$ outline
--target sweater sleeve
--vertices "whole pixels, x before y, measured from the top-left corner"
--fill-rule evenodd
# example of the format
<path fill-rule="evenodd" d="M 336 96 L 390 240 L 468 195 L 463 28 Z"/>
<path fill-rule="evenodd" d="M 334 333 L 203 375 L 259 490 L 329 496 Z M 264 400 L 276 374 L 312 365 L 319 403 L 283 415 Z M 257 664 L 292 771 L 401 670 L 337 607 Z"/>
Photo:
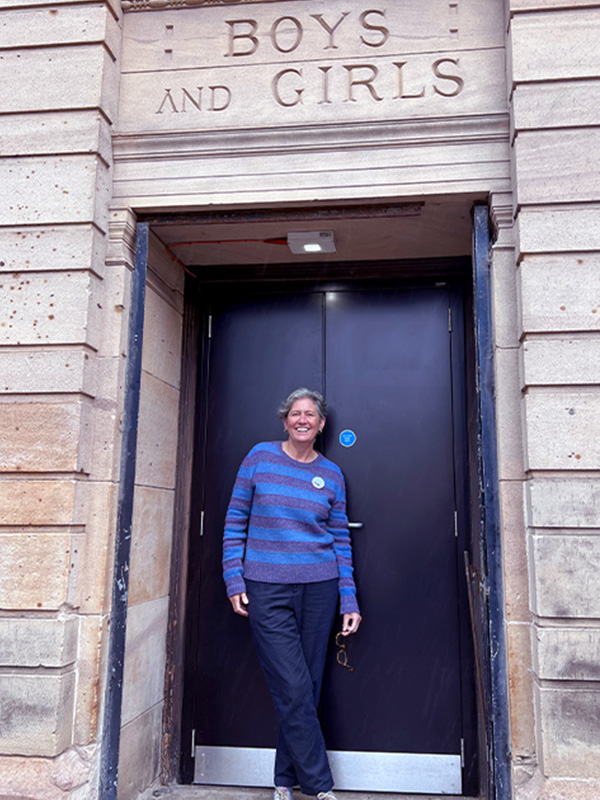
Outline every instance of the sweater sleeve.
<path fill-rule="evenodd" d="M 332 505 L 327 527 L 334 538 L 333 548 L 338 566 L 339 576 L 340 614 L 359 612 L 356 594 L 356 588 L 353 575 L 353 567 L 351 543 L 346 510 L 346 503 L 345 484 L 342 477 L 342 482 L 338 489 L 335 500 Z"/>
<path fill-rule="evenodd" d="M 245 592 L 246 588 L 243 576 L 243 561 L 246 542 L 248 525 L 254 492 L 254 469 L 249 463 L 251 453 L 243 461 L 236 478 L 226 515 L 223 542 L 223 575 L 228 596 Z"/>

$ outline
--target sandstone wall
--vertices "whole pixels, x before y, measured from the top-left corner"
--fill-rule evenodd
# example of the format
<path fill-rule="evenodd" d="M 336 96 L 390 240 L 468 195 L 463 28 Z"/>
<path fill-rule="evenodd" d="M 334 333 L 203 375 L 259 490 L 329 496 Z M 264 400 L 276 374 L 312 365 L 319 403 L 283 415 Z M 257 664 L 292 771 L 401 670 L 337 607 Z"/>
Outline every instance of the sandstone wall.
<path fill-rule="evenodd" d="M 117 0 L 91 0 L 85 3 L 56 0 L 49 6 L 25 0 L 6 0 L 0 13 L 0 105 L 2 109 L 0 180 L 0 404 L 2 419 L 0 450 L 0 794 L 5 797 L 57 798 L 84 791 L 94 768 L 101 692 L 99 666 L 111 564 L 118 457 L 120 412 L 128 274 L 122 258 L 116 268 L 106 261 L 112 170 L 110 135 L 118 100 L 121 10 Z"/>
<path fill-rule="evenodd" d="M 513 366 L 513 387 L 522 389 L 521 418 L 524 440 L 526 538 L 522 535 L 520 518 L 521 492 L 516 481 L 505 507 L 506 573 L 517 570 L 514 554 L 528 549 L 528 575 L 520 569 L 520 591 L 508 599 L 510 674 L 516 795 L 526 797 L 600 797 L 600 754 L 596 721 L 600 700 L 597 681 L 600 646 L 598 566 L 600 542 L 598 419 L 600 408 L 597 355 L 600 345 L 600 227 L 598 219 L 600 88 L 599 63 L 600 8 L 597 3 L 530 0 L 510 0 L 507 22 L 513 139 L 512 153 L 518 308 L 518 326 L 509 344 Z"/>

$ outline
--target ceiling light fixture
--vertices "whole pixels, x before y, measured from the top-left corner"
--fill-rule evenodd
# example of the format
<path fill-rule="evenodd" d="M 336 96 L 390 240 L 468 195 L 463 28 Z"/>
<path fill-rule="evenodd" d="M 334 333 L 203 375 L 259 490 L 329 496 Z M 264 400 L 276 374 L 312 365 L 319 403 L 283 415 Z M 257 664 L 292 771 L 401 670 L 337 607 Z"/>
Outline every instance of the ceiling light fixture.
<path fill-rule="evenodd" d="M 287 233 L 287 242 L 291 252 L 295 254 L 336 253 L 336 248 L 334 231 L 296 231 Z"/>

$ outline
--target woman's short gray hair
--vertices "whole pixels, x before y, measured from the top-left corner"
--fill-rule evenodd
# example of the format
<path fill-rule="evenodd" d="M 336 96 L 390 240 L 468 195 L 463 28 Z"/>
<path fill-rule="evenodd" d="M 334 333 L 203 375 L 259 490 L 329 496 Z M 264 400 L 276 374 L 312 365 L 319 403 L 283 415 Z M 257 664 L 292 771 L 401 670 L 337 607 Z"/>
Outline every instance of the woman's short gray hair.
<path fill-rule="evenodd" d="M 293 405 L 297 400 L 306 399 L 310 399 L 314 403 L 320 418 L 325 419 L 327 412 L 325 399 L 321 393 L 302 387 L 291 392 L 287 398 L 283 401 L 278 410 L 279 416 L 283 419 L 287 418 Z"/>

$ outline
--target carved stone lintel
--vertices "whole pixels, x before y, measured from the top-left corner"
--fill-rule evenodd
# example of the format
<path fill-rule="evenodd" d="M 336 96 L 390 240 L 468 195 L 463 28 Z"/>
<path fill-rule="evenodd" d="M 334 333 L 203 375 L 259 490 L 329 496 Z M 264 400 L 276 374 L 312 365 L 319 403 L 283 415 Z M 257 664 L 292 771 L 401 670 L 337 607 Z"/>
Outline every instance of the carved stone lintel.
<path fill-rule="evenodd" d="M 228 6 L 262 2 L 286 2 L 286 0 L 122 0 L 123 12 L 161 10 L 170 10 L 196 8 L 204 6 Z"/>

